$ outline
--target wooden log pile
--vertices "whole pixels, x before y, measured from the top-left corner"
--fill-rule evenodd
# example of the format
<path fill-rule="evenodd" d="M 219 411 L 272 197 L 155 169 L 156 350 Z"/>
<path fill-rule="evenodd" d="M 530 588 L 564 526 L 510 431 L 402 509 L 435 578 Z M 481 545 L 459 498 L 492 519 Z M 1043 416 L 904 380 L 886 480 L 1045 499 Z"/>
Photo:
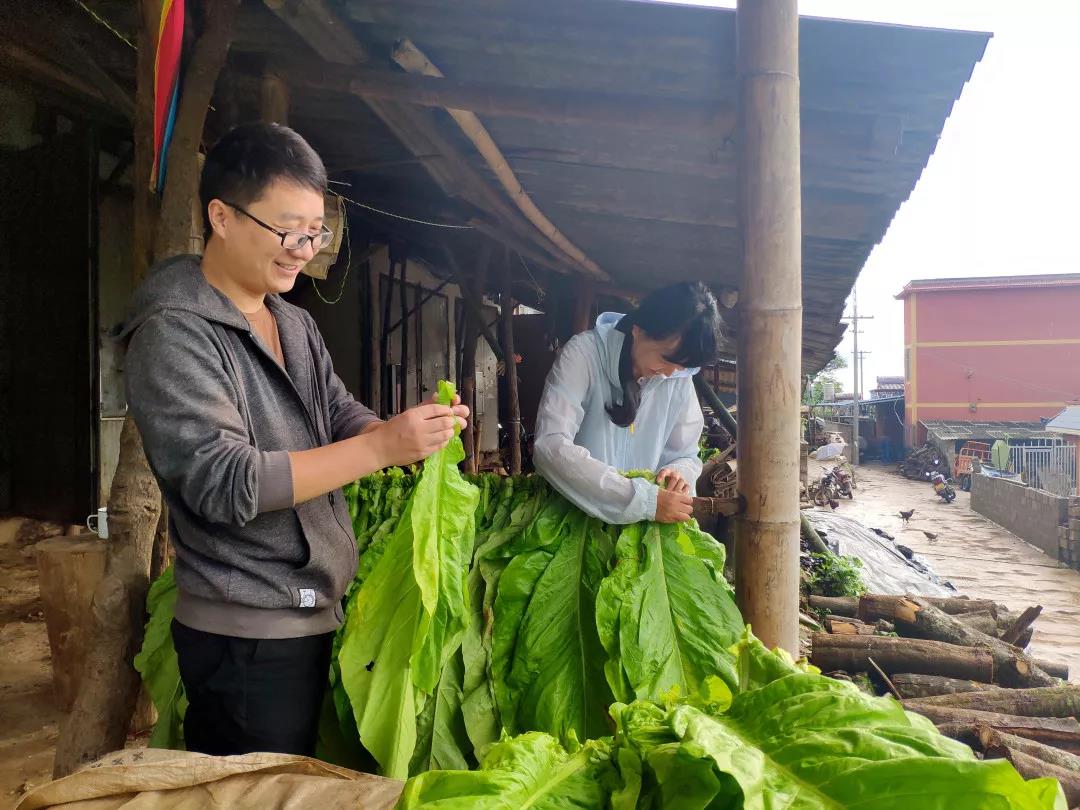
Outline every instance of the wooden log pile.
<path fill-rule="evenodd" d="M 941 472 L 948 477 L 952 474 L 947 458 L 935 447 L 928 443 L 912 452 L 900 465 L 900 472 L 907 478 L 917 480 L 929 480 L 934 473 Z"/>
<path fill-rule="evenodd" d="M 808 597 L 808 608 L 822 618 L 823 631 L 812 634 L 810 662 L 827 674 L 847 680 L 864 673 L 881 694 L 892 694 L 910 711 L 926 716 L 942 733 L 967 744 L 986 758 L 1007 758 L 1025 778 L 1054 777 L 1061 783 L 1071 806 L 1080 806 L 1080 685 L 1067 684 L 1068 666 L 1035 658 L 1025 651 L 1042 608 L 1036 605 L 1017 613 L 989 600 L 870 594 L 860 597 Z"/>

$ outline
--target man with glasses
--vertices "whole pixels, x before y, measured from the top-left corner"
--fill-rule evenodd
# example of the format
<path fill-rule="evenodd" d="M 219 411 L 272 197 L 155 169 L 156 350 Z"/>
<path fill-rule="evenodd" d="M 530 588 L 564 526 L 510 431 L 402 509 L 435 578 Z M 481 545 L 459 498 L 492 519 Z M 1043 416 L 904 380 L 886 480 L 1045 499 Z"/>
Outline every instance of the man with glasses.
<path fill-rule="evenodd" d="M 332 636 L 342 618 L 341 600 L 357 568 L 357 548 L 341 486 L 380 468 L 417 462 L 444 446 L 469 414 L 463 406 L 420 405 L 384 423 L 349 395 L 334 368 L 311 315 L 278 297 L 292 288 L 303 266 L 334 237 L 324 223 L 325 166 L 298 133 L 276 124 L 255 124 L 233 129 L 208 153 L 199 189 L 206 226 L 205 256 L 179 256 L 158 265 L 137 292 L 119 335 L 128 342 L 126 372 L 129 406 L 139 428 L 148 459 L 168 504 L 178 592 L 172 632 L 189 706 L 184 723 L 188 750 L 218 755 L 271 751 L 312 755 L 328 675 Z"/>

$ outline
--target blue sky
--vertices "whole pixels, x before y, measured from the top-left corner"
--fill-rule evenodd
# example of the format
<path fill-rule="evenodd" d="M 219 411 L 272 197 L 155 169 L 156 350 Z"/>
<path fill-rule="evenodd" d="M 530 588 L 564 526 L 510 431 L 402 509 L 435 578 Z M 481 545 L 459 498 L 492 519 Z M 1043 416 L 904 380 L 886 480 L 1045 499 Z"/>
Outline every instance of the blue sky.
<path fill-rule="evenodd" d="M 863 321 L 860 349 L 869 350 L 864 377 L 869 388 L 875 375 L 903 374 L 903 308 L 893 297 L 907 281 L 918 278 L 1080 272 L 1080 76 L 1076 39 L 1080 26 L 1080 0 L 799 0 L 800 14 L 892 23 L 987 31 L 995 34 L 947 123 L 939 145 L 911 198 L 902 207 L 881 244 L 873 252 L 858 281 L 860 314 L 873 315 L 873 321 Z M 691 4 L 734 7 L 734 2 L 699 1 Z M 852 360 L 849 336 L 838 350 Z M 845 390 L 852 390 L 851 369 L 846 372 Z M 987 318 L 1007 318 L 1009 313 L 987 313 Z"/>

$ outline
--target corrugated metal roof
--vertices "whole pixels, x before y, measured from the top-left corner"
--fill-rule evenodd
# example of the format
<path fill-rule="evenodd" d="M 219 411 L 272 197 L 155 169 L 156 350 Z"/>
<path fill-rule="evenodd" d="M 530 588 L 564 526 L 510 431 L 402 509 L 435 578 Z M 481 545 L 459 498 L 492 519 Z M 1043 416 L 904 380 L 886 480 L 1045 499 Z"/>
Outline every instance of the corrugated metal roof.
<path fill-rule="evenodd" d="M 370 54 L 367 70 L 388 69 L 394 44 L 407 37 L 438 66 L 460 103 L 470 101 L 530 197 L 562 232 L 624 287 L 642 291 L 683 279 L 698 279 L 729 288 L 741 286 L 734 121 L 738 93 L 734 10 L 663 3 L 565 0 L 329 0 Z M 989 34 L 802 17 L 799 30 L 803 255 L 803 369 L 812 374 L 828 362 L 845 331 L 841 318 L 855 278 L 921 175 L 955 103 L 989 41 Z M 449 171 L 436 140 L 403 127 L 391 132 L 384 123 L 388 107 L 435 104 L 428 92 L 438 81 L 397 73 L 393 75 L 402 98 L 377 102 L 385 117 L 377 119 L 355 98 L 355 80 L 291 92 L 289 121 L 321 151 L 335 179 L 350 183 L 360 201 L 421 219 L 465 221 L 479 213 L 501 227 L 488 198 L 454 183 L 446 193 L 424 175 Z M 295 41 L 260 3 L 244 3 L 229 60 L 295 52 Z M 373 215 L 376 223 L 440 263 L 446 234 L 418 225 Z M 443 111 L 421 109 L 422 117 L 486 179 L 490 172 Z M 475 262 L 475 241 L 459 237 L 461 266 Z M 319 73 L 298 67 L 289 73 L 291 83 Z M 331 37 L 325 55 L 333 61 Z"/>
<path fill-rule="evenodd" d="M 946 441 L 955 440 L 1022 439 L 1053 438 L 1053 434 L 1041 422 L 1013 422 L 1009 421 L 987 422 L 957 422 L 953 423 L 936 420 L 925 420 L 921 422 L 931 437 Z"/>
<path fill-rule="evenodd" d="M 1067 407 L 1060 413 L 1047 423 L 1046 428 L 1051 431 L 1056 431 L 1080 434 L 1080 404 Z"/>
<path fill-rule="evenodd" d="M 902 402 L 906 399 L 903 395 L 880 397 L 860 400 L 860 406 L 868 406 L 879 405 Z M 854 404 L 852 400 L 838 401 L 817 403 L 817 406 L 839 409 L 850 409 Z"/>
<path fill-rule="evenodd" d="M 1039 274 L 1041 275 L 1019 276 L 982 277 L 913 280 L 895 297 L 902 299 L 914 292 L 921 292 L 976 290 L 1013 289 L 1080 286 L 1080 274 Z"/>

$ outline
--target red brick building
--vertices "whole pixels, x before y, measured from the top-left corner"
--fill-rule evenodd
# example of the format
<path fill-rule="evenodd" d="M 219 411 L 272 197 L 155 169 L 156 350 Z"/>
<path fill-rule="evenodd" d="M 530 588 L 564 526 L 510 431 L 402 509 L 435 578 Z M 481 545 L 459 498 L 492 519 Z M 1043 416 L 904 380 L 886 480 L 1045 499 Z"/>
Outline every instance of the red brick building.
<path fill-rule="evenodd" d="M 1080 274 L 924 280 L 911 281 L 897 297 L 905 302 L 905 440 L 915 446 L 926 438 L 919 423 L 924 420 L 971 421 L 1034 421 L 1055 416 L 1065 405 L 1080 401 Z"/>

